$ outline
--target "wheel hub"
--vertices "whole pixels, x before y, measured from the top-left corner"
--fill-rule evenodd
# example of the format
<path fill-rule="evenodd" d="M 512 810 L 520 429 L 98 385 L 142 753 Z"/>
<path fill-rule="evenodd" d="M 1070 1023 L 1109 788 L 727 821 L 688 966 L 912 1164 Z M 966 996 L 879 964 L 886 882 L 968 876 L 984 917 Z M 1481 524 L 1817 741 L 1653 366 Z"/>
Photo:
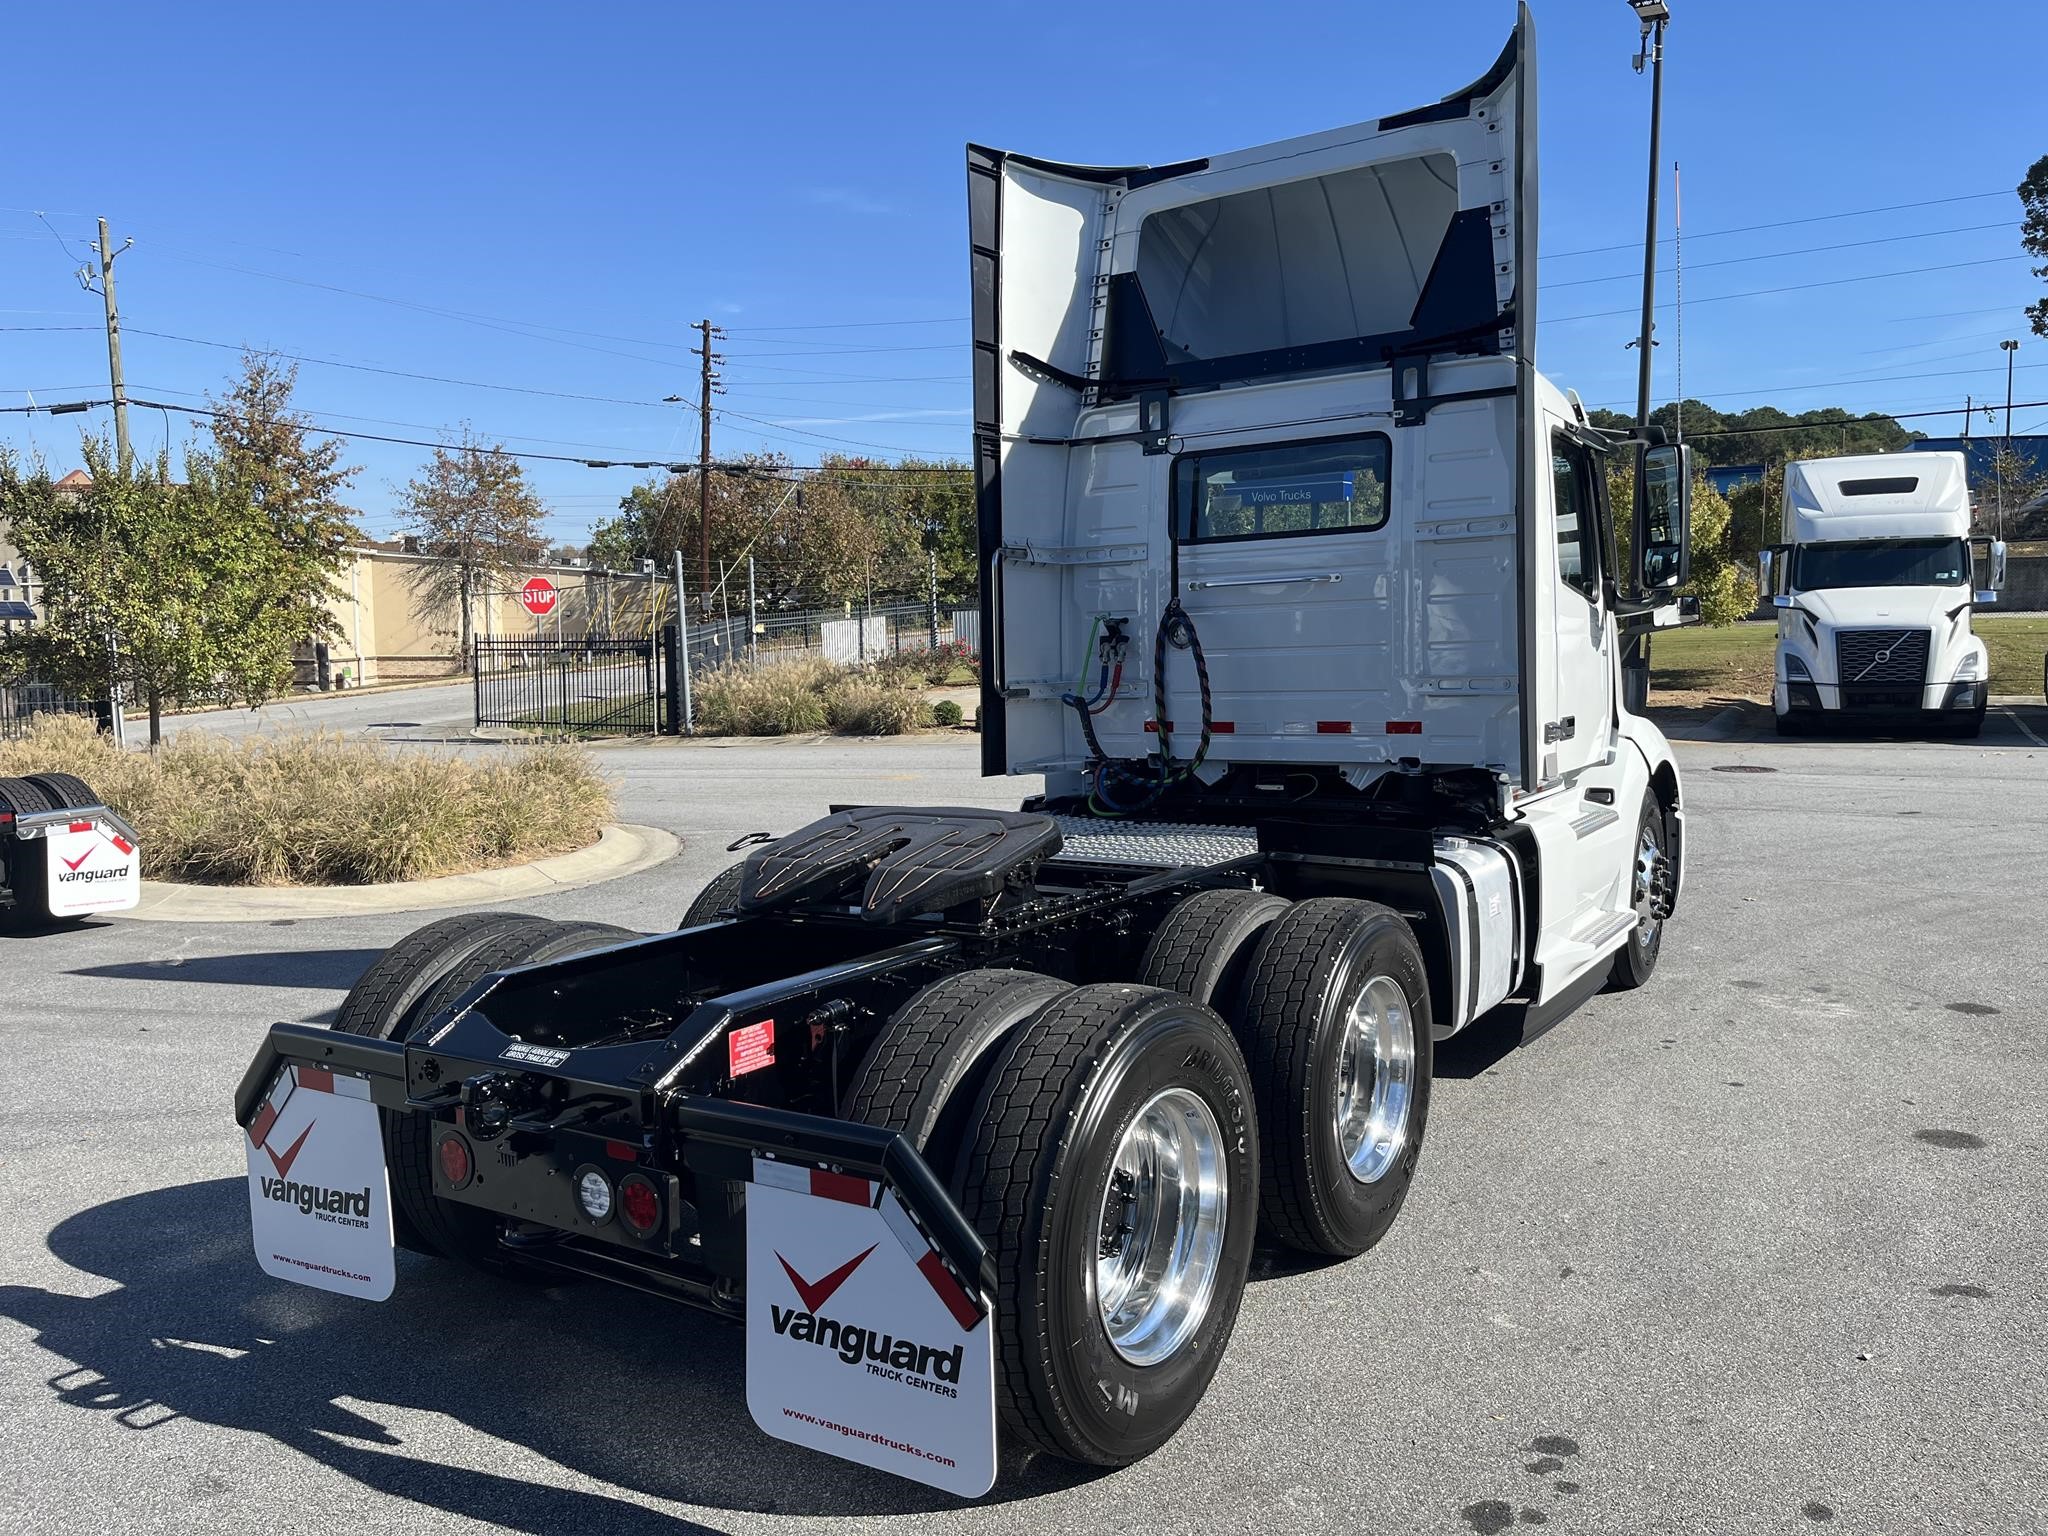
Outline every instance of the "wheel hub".
<path fill-rule="evenodd" d="M 1658 925 L 1669 913 L 1669 866 L 1662 852 L 1660 841 L 1653 826 L 1645 826 L 1642 832 L 1635 869 L 1634 907 L 1639 919 L 1635 937 L 1638 943 L 1647 946 L 1654 936 Z"/>
<path fill-rule="evenodd" d="M 1097 1309 L 1110 1344 L 1123 1359 L 1141 1367 L 1170 1357 L 1195 1332 L 1205 1317 L 1221 1262 L 1229 1195 L 1220 1124 L 1206 1102 L 1187 1088 L 1164 1089 L 1142 1106 L 1120 1141 L 1102 1199 L 1094 1264 Z"/>
<path fill-rule="evenodd" d="M 1339 1144 L 1353 1178 L 1362 1183 L 1375 1183 L 1396 1165 L 1406 1145 L 1414 1082 L 1415 1041 L 1412 1009 L 1402 985 L 1389 975 L 1375 975 L 1365 984 L 1350 1012 L 1339 1060 L 1334 1113 Z"/>

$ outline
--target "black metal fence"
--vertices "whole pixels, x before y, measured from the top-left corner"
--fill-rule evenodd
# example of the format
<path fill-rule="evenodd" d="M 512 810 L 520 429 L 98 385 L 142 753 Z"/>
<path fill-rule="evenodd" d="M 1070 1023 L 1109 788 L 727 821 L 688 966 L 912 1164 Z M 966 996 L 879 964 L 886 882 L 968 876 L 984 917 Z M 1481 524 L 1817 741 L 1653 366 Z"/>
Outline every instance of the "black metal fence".
<path fill-rule="evenodd" d="M 109 708 L 106 701 L 77 697 L 45 683 L 26 681 L 19 684 L 0 686 L 0 739 L 15 739 L 27 734 L 38 717 L 68 715 L 91 719 L 104 730 L 108 726 Z"/>
<path fill-rule="evenodd" d="M 555 733 L 611 735 L 651 734 L 674 727 L 665 704 L 666 649 L 659 638 L 599 635 L 563 639 L 485 637 L 474 641 L 475 724 Z"/>

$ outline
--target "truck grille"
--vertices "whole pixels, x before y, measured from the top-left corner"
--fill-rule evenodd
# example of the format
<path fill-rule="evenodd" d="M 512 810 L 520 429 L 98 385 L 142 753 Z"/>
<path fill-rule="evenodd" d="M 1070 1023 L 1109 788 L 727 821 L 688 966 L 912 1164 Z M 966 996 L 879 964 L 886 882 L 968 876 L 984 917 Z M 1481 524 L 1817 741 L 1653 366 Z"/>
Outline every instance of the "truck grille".
<path fill-rule="evenodd" d="M 1925 629 L 1867 629 L 1840 632 L 1837 637 L 1839 682 L 1844 689 L 1918 689 L 1926 681 L 1931 632 Z"/>

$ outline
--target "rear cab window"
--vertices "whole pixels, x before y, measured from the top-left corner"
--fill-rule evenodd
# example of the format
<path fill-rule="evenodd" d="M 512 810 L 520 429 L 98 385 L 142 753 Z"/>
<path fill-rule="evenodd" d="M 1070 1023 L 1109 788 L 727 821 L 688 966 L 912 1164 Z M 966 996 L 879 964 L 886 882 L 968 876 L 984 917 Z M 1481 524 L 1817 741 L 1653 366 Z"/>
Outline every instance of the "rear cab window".
<path fill-rule="evenodd" d="M 1340 439 L 1227 449 L 1184 455 L 1175 461 L 1173 502 L 1176 540 L 1186 544 L 1373 531 L 1387 523 L 1391 443 L 1386 435 L 1375 433 Z"/>

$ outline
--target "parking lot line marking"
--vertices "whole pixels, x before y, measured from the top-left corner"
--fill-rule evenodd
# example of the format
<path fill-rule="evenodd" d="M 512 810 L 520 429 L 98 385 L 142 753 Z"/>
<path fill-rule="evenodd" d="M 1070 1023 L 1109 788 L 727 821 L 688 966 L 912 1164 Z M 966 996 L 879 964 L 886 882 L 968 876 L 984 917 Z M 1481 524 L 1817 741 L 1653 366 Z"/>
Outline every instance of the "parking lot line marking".
<path fill-rule="evenodd" d="M 2007 708 L 2002 710 L 2003 714 L 2031 740 L 2037 745 L 2048 749 L 2048 743 L 2023 721 L 2014 710 Z"/>

